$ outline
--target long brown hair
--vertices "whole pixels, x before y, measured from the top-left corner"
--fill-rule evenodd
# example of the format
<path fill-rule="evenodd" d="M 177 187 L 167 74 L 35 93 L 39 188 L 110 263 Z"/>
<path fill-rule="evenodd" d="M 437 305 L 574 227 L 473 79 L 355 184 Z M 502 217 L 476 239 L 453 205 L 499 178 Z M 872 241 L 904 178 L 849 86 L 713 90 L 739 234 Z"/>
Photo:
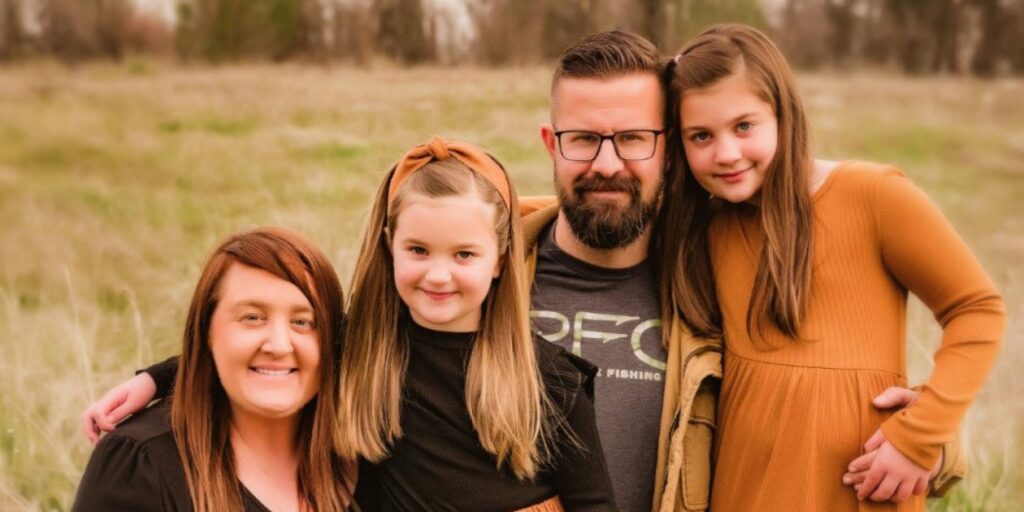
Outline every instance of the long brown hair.
<path fill-rule="evenodd" d="M 400 410 L 403 382 L 409 354 L 408 341 L 399 329 L 403 306 L 394 285 L 394 271 L 386 228 L 395 233 L 405 197 L 412 193 L 433 197 L 473 195 L 495 208 L 495 229 L 502 258 L 501 270 L 482 306 L 481 323 L 468 361 L 465 398 L 469 414 L 483 448 L 496 456 L 499 468 L 507 464 L 518 478 L 533 478 L 548 457 L 548 417 L 549 403 L 544 392 L 529 325 L 524 246 L 516 196 L 512 189 L 508 206 L 493 185 L 454 157 L 430 162 L 407 179 L 389 205 L 386 196 L 396 168 L 387 174 L 377 194 L 354 271 L 346 335 L 346 352 L 342 367 L 339 414 L 336 444 L 341 455 L 347 458 L 361 457 L 376 462 L 386 457 L 391 446 L 402 436 Z"/>
<path fill-rule="evenodd" d="M 751 301 L 748 307 L 746 322 L 748 335 L 756 331 L 763 339 L 764 320 L 772 321 L 786 336 L 798 339 L 811 281 L 812 263 L 812 205 L 809 182 L 812 165 L 808 125 L 792 72 L 783 55 L 764 33 L 745 25 L 728 24 L 712 26 L 686 44 L 668 69 L 670 113 L 675 116 L 674 131 L 669 138 L 668 160 L 678 170 L 670 174 L 661 222 L 658 251 L 665 284 L 662 296 L 663 308 L 676 308 L 689 328 L 697 335 L 721 336 L 721 322 L 708 246 L 708 233 L 713 206 L 708 194 L 697 182 L 688 168 L 678 127 L 681 102 L 687 91 L 707 87 L 726 77 L 740 73 L 763 100 L 771 105 L 777 118 L 778 146 L 760 191 L 759 216 L 764 235 Z"/>
<path fill-rule="evenodd" d="M 242 509 L 241 494 L 235 471 L 235 459 L 229 436 L 230 406 L 217 374 L 209 344 L 210 321 L 218 303 L 221 280 L 232 265 L 240 264 L 266 271 L 297 286 L 312 305 L 319 337 L 320 362 L 318 394 L 301 410 L 297 439 L 299 459 L 298 482 L 301 495 L 313 510 L 342 510 L 351 495 L 343 486 L 341 463 L 332 450 L 338 379 L 338 363 L 343 322 L 343 296 L 338 278 L 328 259 L 301 235 L 283 228 L 259 228 L 228 237 L 211 255 L 197 284 L 187 317 L 180 368 L 177 374 L 172 401 L 172 428 L 184 468 L 192 500 L 197 512 L 211 512 Z"/>

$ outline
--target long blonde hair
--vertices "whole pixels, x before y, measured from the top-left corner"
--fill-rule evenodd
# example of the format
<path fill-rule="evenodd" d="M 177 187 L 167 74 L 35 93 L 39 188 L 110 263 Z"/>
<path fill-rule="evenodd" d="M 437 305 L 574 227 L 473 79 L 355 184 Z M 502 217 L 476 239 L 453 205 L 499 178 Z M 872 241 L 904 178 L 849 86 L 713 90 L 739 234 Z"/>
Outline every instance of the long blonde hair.
<path fill-rule="evenodd" d="M 813 227 L 812 202 L 808 186 L 813 162 L 810 153 L 809 128 L 792 72 L 782 54 L 766 35 L 752 27 L 738 24 L 712 26 L 686 44 L 667 71 L 670 110 L 676 118 L 673 127 L 678 127 L 681 102 L 688 91 L 709 86 L 733 74 L 741 73 L 760 97 L 772 107 L 777 118 L 778 147 L 766 173 L 759 205 L 760 224 L 765 234 L 746 320 L 748 335 L 763 334 L 766 320 L 790 338 L 801 339 L 800 330 L 810 289 L 812 268 Z M 675 307 L 693 333 L 705 336 L 721 336 L 721 319 L 707 244 L 712 205 L 705 190 L 699 185 L 689 169 L 678 131 L 669 136 L 668 162 L 676 168 L 667 181 L 665 201 L 656 243 L 664 281 L 662 307 Z"/>
<path fill-rule="evenodd" d="M 226 393 L 218 377 L 209 343 L 211 319 L 219 299 L 220 283 L 230 266 L 240 264 L 266 271 L 297 286 L 312 305 L 319 338 L 320 363 L 317 395 L 301 409 L 296 441 L 299 456 L 298 483 L 301 496 L 313 510 L 342 510 L 350 500 L 350 492 L 343 485 L 341 462 L 332 451 L 341 328 L 343 323 L 343 295 L 337 275 L 326 256 L 299 234 L 282 228 L 259 228 L 229 237 L 210 256 L 194 292 L 186 323 L 180 367 L 175 382 L 171 415 L 172 430 L 183 465 L 192 502 L 197 512 L 214 512 L 242 509 L 241 493 L 236 474 L 235 459 L 230 439 L 230 407 Z"/>
<path fill-rule="evenodd" d="M 403 183 L 389 206 L 387 196 L 395 168 L 384 179 L 375 200 L 353 276 L 340 389 L 339 420 L 335 446 L 346 459 L 359 456 L 376 463 L 387 456 L 390 448 L 402 435 L 400 412 L 403 383 L 409 355 L 408 341 L 399 330 L 403 306 L 394 285 L 394 271 L 386 228 L 394 234 L 405 196 L 416 194 L 434 197 L 474 195 L 495 208 L 495 225 L 502 268 L 482 306 L 481 323 L 468 361 L 465 397 L 468 412 L 483 449 L 496 456 L 498 469 L 506 464 L 519 479 L 533 478 L 549 456 L 547 437 L 550 404 L 544 391 L 529 325 L 524 245 L 515 192 L 511 191 L 508 206 L 491 183 L 453 157 L 429 163 Z"/>

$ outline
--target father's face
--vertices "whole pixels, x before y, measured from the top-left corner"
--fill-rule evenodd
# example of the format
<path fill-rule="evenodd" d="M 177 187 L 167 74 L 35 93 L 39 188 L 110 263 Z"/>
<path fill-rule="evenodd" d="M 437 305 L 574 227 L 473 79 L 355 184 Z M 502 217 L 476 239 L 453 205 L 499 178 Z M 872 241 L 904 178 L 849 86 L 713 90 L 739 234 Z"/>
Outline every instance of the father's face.
<path fill-rule="evenodd" d="M 563 157 L 555 131 L 577 130 L 606 135 L 629 130 L 663 130 L 663 93 L 657 77 L 651 73 L 633 73 L 609 78 L 593 79 L 562 78 L 552 93 L 552 124 L 542 126 L 542 136 L 554 164 L 556 188 L 562 212 L 580 242 L 594 249 L 612 249 L 626 246 L 642 235 L 656 214 L 660 199 L 664 166 L 665 136 L 658 134 L 653 157 L 642 160 L 623 160 L 617 154 L 611 140 L 603 140 L 596 157 L 590 161 L 569 160 Z"/>

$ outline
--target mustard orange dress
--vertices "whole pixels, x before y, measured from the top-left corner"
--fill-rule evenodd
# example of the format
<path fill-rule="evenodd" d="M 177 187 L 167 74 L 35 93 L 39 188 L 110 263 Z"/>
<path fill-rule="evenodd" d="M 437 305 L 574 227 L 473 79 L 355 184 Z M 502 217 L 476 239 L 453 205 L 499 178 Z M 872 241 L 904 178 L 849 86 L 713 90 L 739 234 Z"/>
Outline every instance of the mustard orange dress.
<path fill-rule="evenodd" d="M 861 446 L 880 426 L 887 439 L 903 454 L 922 467 L 931 467 L 938 459 L 942 444 L 952 439 L 965 412 L 992 366 L 1005 323 L 1002 299 L 968 248 L 929 199 L 895 168 L 860 162 L 840 163 L 813 197 L 814 227 L 812 283 L 802 333 L 807 342 L 788 338 L 772 326 L 766 326 L 764 338 L 751 339 L 745 323 L 763 235 L 753 206 L 727 206 L 716 217 L 711 227 L 710 245 L 725 333 L 724 377 L 720 398 L 711 508 L 718 511 L 789 511 L 924 510 L 924 497 L 917 497 L 901 504 L 858 502 L 852 489 L 840 481 L 848 463 L 861 454 Z M 889 386 L 906 386 L 905 357 L 907 290 L 919 297 L 934 313 L 943 330 L 942 344 L 935 354 L 933 372 L 915 404 L 895 414 L 875 410 L 869 401 Z"/>

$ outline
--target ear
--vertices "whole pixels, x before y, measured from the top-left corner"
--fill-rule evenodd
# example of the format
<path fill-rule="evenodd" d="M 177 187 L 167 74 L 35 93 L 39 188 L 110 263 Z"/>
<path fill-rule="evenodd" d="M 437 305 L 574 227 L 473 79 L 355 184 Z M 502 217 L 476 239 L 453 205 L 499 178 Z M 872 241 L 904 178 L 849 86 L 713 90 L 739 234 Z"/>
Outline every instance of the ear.
<path fill-rule="evenodd" d="M 541 125 L 540 131 L 541 137 L 552 161 L 556 161 L 557 149 L 556 147 L 557 143 L 557 138 L 554 132 L 553 126 L 549 123 Z"/>
<path fill-rule="evenodd" d="M 386 244 L 390 250 L 392 244 L 392 240 L 391 233 L 389 227 L 385 226 L 382 230 L 383 235 L 385 238 Z"/>

